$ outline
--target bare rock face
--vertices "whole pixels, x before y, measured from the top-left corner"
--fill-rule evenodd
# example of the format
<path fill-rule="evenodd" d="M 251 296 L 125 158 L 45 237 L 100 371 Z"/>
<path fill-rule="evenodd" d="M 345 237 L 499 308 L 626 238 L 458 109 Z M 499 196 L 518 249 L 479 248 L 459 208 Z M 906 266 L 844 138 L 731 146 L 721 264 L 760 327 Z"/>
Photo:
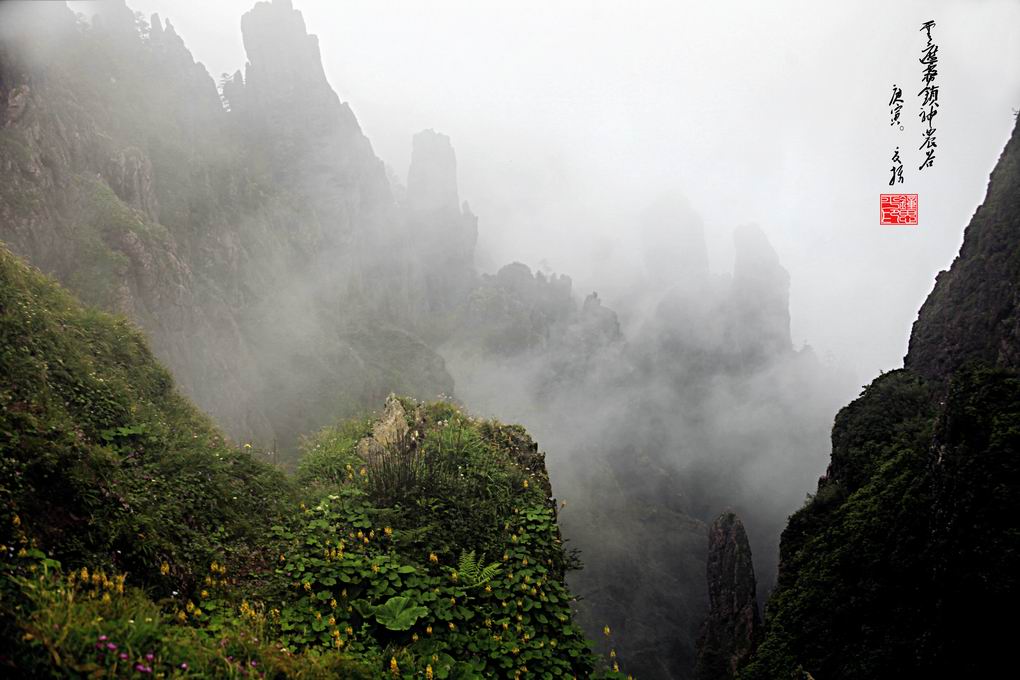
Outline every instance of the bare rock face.
<path fill-rule="evenodd" d="M 700 637 L 696 676 L 698 680 L 731 680 L 756 648 L 761 625 L 756 596 L 756 583 L 749 544 L 743 525 L 733 512 L 725 512 L 714 521 L 709 531 L 708 581 L 710 609 Z"/>
<path fill-rule="evenodd" d="M 904 366 L 928 378 L 943 382 L 955 369 L 972 360 L 1012 370 L 1020 369 L 1020 260 L 1020 162 L 1020 123 L 1015 128 L 991 176 L 985 200 L 975 213 L 965 232 L 963 245 L 950 270 L 939 273 L 934 289 L 925 302 L 913 327 Z"/>
<path fill-rule="evenodd" d="M 143 212 L 153 222 L 158 222 L 158 203 L 153 186 L 152 165 L 146 154 L 136 147 L 127 147 L 116 153 L 107 163 L 104 174 L 109 185 L 123 202 Z"/>
<path fill-rule="evenodd" d="M 409 432 L 408 415 L 401 402 L 394 394 L 390 394 L 385 403 L 382 415 L 373 425 L 372 434 L 358 442 L 357 449 L 358 454 L 365 460 L 384 454 L 386 450 L 398 445 L 406 438 Z"/>

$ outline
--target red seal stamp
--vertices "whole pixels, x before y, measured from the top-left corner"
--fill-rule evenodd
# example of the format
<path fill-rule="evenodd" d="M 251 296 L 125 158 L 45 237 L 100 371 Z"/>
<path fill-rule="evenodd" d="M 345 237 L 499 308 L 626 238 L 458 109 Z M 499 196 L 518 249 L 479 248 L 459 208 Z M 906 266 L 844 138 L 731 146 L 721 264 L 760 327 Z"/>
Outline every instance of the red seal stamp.
<path fill-rule="evenodd" d="M 880 225 L 918 225 L 918 194 L 880 194 Z"/>

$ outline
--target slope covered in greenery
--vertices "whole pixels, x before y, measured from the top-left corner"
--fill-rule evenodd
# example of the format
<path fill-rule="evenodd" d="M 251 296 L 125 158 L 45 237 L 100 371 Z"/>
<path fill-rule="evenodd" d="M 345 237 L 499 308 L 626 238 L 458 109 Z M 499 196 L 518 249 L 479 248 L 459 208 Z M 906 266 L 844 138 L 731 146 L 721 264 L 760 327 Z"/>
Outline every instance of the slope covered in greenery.
<path fill-rule="evenodd" d="M 516 677 L 526 672 L 541 677 L 595 675 L 596 661 L 571 617 L 571 597 L 562 580 L 571 562 L 562 548 L 542 454 L 521 427 L 471 419 L 448 403 L 421 404 L 391 397 L 379 418 L 348 422 L 310 436 L 296 480 L 257 460 L 258 452 L 226 442 L 205 417 L 175 392 L 169 374 L 155 362 L 139 333 L 127 321 L 91 310 L 5 250 L 0 250 L 0 449 L 4 464 L 0 486 L 0 612 L 0 667 L 15 675 L 117 677 L 140 674 L 234 677 Z"/>
<path fill-rule="evenodd" d="M 740 677 L 749 680 L 784 678 L 964 678 L 997 677 L 1016 663 L 1011 654 L 1012 627 L 1001 622 L 1017 605 L 1020 541 L 1015 514 L 1020 491 L 1020 405 L 1017 264 L 1020 260 L 1020 127 L 1018 123 L 991 177 L 986 198 L 968 226 L 961 251 L 949 271 L 941 273 L 914 326 L 904 369 L 882 375 L 837 416 L 833 430 L 831 463 L 813 498 L 791 518 L 782 537 L 778 585 L 766 608 L 766 639 Z"/>
<path fill-rule="evenodd" d="M 1007 631 L 988 615 L 994 603 L 1007 603 L 1017 590 L 1018 540 L 1012 517 L 1020 474 L 1016 453 L 1020 445 L 1020 381 L 1013 373 L 977 368 L 957 374 L 944 406 L 939 409 L 930 385 L 904 369 L 879 377 L 858 399 L 839 414 L 834 428 L 832 465 L 811 501 L 792 517 L 783 535 L 780 582 L 768 605 L 767 638 L 741 677 L 761 679 L 803 677 L 803 671 L 824 678 L 976 677 L 997 667 L 1007 647 Z"/>

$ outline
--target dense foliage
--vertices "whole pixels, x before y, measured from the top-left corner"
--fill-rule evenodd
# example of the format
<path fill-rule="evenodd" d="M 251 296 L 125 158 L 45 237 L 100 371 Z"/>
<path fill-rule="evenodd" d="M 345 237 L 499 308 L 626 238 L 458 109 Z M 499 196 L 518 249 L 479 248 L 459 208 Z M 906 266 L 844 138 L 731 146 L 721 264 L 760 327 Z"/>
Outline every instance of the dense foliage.
<path fill-rule="evenodd" d="M 140 335 L 126 321 L 83 308 L 44 276 L 0 250 L 0 448 L 4 462 L 0 486 L 1 665 L 20 674 L 116 677 L 139 674 L 239 677 L 410 677 L 444 678 L 593 676 L 598 664 L 572 617 L 563 575 L 571 564 L 561 544 L 549 487 L 533 444 L 521 427 L 471 419 L 449 404 L 390 399 L 382 416 L 330 427 L 305 440 L 303 463 L 293 480 L 258 460 L 259 452 L 224 441 L 207 419 L 174 392 L 170 376 L 153 360 Z"/>
<path fill-rule="evenodd" d="M 989 616 L 989 607 L 1016 592 L 1020 544 L 1010 519 L 1020 480 L 1016 453 L 1020 439 L 1020 380 L 1005 372 L 971 368 L 958 373 L 941 405 L 921 378 L 904 369 L 883 375 L 838 415 L 833 432 L 832 463 L 815 496 L 791 518 L 783 536 L 779 585 L 768 604 L 766 638 L 742 679 L 818 678 L 978 677 L 994 668 L 1006 645 L 1004 630 Z"/>

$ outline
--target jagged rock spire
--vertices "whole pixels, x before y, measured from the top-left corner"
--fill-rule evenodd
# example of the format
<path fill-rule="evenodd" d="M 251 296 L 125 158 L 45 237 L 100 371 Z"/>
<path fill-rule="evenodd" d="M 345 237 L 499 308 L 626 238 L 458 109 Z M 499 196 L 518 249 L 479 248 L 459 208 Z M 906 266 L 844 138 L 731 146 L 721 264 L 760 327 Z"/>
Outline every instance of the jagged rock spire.
<path fill-rule="evenodd" d="M 735 260 L 731 295 L 734 312 L 733 335 L 740 353 L 754 359 L 772 357 L 792 350 L 789 305 L 790 277 L 764 232 L 756 225 L 738 227 L 734 232 Z"/>
<path fill-rule="evenodd" d="M 408 174 L 407 187 L 407 197 L 409 209 L 415 212 L 430 213 L 442 212 L 459 214 L 459 207 L 456 164 L 455 154 L 449 137 L 429 129 L 420 132 L 413 137 L 411 162 Z"/>
<path fill-rule="evenodd" d="M 462 266 L 472 266 L 477 236 L 477 220 L 466 203 L 461 207 L 459 203 L 456 157 L 449 137 L 430 129 L 417 133 L 413 139 L 412 154 L 407 183 L 407 207 L 413 239 L 430 259 L 441 256 Z"/>
<path fill-rule="evenodd" d="M 696 680 L 731 680 L 756 647 L 761 624 L 756 597 L 756 584 L 751 553 L 745 530 L 740 520 L 733 512 L 728 511 L 721 514 L 713 523 L 709 531 L 709 552 L 707 572 L 710 610 L 701 633 L 696 671 Z"/>

